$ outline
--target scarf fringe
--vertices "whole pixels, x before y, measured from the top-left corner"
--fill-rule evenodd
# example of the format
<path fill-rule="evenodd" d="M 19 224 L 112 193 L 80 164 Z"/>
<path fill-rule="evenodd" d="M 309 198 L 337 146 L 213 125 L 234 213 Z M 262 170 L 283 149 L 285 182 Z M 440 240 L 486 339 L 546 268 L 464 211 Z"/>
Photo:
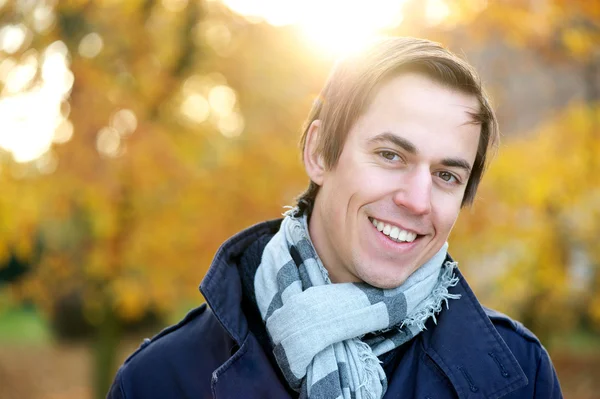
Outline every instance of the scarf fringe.
<path fill-rule="evenodd" d="M 449 308 L 448 299 L 459 299 L 461 294 L 449 294 L 448 288 L 456 286 L 460 279 L 455 275 L 454 270 L 457 266 L 457 262 L 446 261 L 440 273 L 439 280 L 431 295 L 419 306 L 419 310 L 412 314 L 408 315 L 398 328 L 400 329 L 406 326 L 415 326 L 421 331 L 425 329 L 425 322 L 431 317 L 437 325 L 436 314 L 441 313 L 443 306 L 441 305 L 445 302 L 447 310 Z"/>
<path fill-rule="evenodd" d="M 368 399 L 379 399 L 378 391 L 379 392 L 383 393 L 383 387 L 381 383 L 379 374 L 380 362 L 378 358 L 374 355 L 370 346 L 359 339 L 354 339 L 357 347 L 357 352 L 359 359 L 358 367 L 363 369 L 363 375 L 364 377 L 357 388 L 360 392 L 363 398 Z"/>

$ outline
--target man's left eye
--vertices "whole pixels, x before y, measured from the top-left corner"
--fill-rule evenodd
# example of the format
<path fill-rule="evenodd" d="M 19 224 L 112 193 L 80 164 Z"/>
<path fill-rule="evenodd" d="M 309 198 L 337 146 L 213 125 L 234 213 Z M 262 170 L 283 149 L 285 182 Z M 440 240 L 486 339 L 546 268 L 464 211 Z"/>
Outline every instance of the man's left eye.
<path fill-rule="evenodd" d="M 389 151 L 381 151 L 380 154 L 382 157 L 389 161 L 394 161 L 399 160 L 399 155 L 393 152 Z"/>
<path fill-rule="evenodd" d="M 443 180 L 446 182 L 452 182 L 450 183 L 458 182 L 458 179 L 452 173 L 448 172 L 438 172 L 438 176 Z"/>

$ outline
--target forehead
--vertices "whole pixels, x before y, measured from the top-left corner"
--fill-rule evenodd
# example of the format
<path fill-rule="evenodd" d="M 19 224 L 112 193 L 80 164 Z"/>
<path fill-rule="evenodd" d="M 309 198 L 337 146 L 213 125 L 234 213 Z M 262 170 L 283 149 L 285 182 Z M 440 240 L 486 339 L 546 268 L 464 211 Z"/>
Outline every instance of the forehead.
<path fill-rule="evenodd" d="M 405 73 L 384 81 L 376 90 L 372 100 L 365 113 L 376 111 L 383 112 L 391 111 L 412 113 L 419 112 L 419 114 L 443 116 L 448 119 L 461 123 L 474 122 L 470 114 L 479 112 L 480 105 L 476 96 L 461 91 L 438 82 L 422 74 L 414 73 Z"/>
<path fill-rule="evenodd" d="M 472 114 L 478 114 L 480 106 L 477 97 L 443 85 L 421 74 L 411 73 L 396 76 L 383 83 L 375 93 L 369 105 L 350 133 L 354 140 L 359 139 L 366 140 L 385 131 L 393 133 L 409 139 L 420 146 L 434 147 L 438 146 L 455 147 L 470 151 L 473 146 L 473 141 L 478 142 L 481 126 L 475 123 Z"/>

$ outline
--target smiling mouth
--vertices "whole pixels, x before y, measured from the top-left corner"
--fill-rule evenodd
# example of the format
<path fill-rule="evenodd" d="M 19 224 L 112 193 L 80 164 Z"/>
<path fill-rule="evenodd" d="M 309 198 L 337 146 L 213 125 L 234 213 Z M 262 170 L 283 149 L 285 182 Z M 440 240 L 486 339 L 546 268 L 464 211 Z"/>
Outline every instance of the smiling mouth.
<path fill-rule="evenodd" d="M 410 243 L 421 236 L 416 233 L 408 231 L 396 226 L 383 222 L 369 216 L 370 221 L 377 230 L 383 234 L 392 241 L 400 243 Z"/>

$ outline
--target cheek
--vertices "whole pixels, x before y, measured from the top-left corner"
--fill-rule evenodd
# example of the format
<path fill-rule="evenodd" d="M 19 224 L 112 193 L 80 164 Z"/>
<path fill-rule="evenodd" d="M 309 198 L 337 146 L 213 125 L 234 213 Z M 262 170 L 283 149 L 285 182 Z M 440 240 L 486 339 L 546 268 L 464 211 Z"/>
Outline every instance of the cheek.
<path fill-rule="evenodd" d="M 322 195 L 323 214 L 322 215 L 323 219 L 327 221 L 327 225 L 326 228 L 330 229 L 334 226 L 339 226 L 340 222 L 345 218 L 343 214 L 348 207 L 347 202 L 349 195 L 345 192 L 348 188 L 338 177 L 334 180 L 327 181 L 327 184 L 322 187 L 319 195 Z"/>
<path fill-rule="evenodd" d="M 397 173 L 383 169 L 371 164 L 364 164 L 361 168 L 356 168 L 348 178 L 348 187 L 352 187 L 353 192 L 359 201 L 365 203 L 375 201 L 388 194 L 392 193 L 398 189 L 398 185 L 400 178 Z"/>
<path fill-rule="evenodd" d="M 457 198 L 451 198 L 445 195 L 437 199 L 436 200 L 436 205 L 434 205 L 434 220 L 438 231 L 445 231 L 449 232 L 452 228 L 458 217 L 460 210 L 461 201 Z"/>

